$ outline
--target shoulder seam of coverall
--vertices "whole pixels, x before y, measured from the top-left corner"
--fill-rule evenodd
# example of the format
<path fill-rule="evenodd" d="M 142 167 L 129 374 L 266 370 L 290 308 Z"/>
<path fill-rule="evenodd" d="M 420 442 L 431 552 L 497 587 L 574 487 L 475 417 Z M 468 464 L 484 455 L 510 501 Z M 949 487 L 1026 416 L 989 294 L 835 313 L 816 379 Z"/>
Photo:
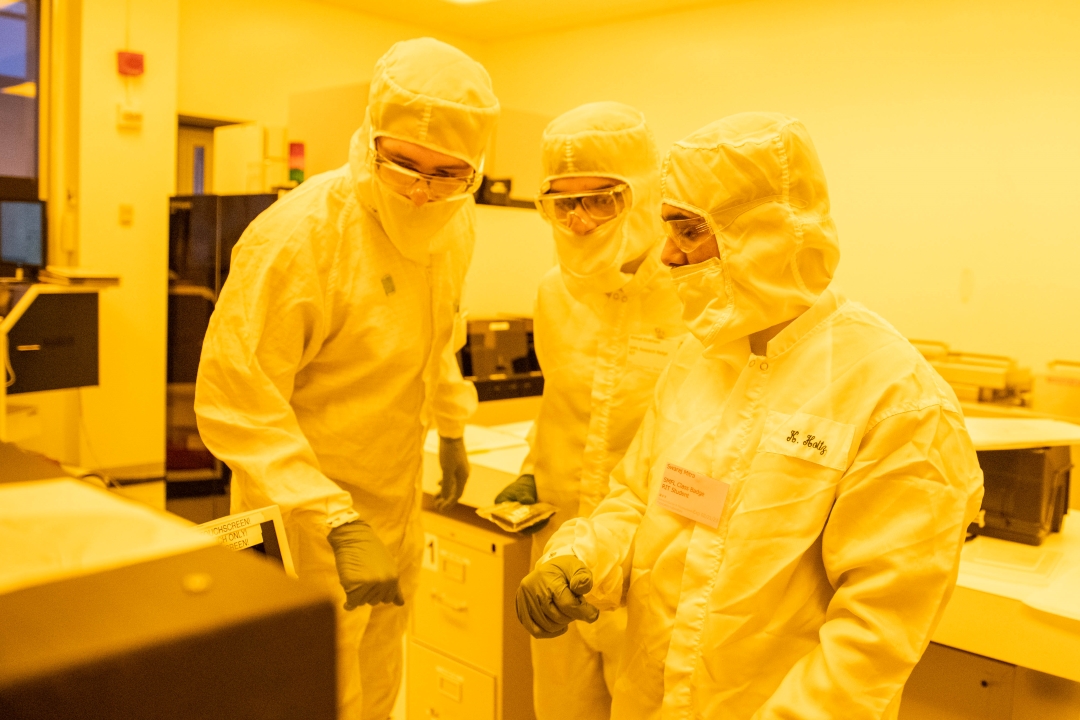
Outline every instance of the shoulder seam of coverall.
<path fill-rule="evenodd" d="M 844 298 L 834 311 L 825 317 L 822 321 L 809 330 L 790 347 L 773 357 L 779 357 L 786 353 L 793 347 L 801 342 L 802 337 L 807 337 L 812 333 L 819 330 L 820 326 L 826 321 L 841 314 L 849 318 L 854 322 L 866 327 L 883 333 L 891 337 L 894 342 L 910 345 L 910 341 L 902 335 L 890 324 L 882 318 L 855 301 Z M 879 322 L 872 322 L 859 315 L 868 314 L 872 319 Z M 881 348 L 876 348 L 871 354 L 878 352 Z M 913 354 L 919 352 L 912 347 Z"/>
<path fill-rule="evenodd" d="M 914 400 L 891 407 L 881 411 L 873 416 L 868 421 L 864 436 L 870 433 L 886 420 L 905 414 L 919 412 L 937 407 L 942 413 L 952 410 L 942 398 Z"/>
<path fill-rule="evenodd" d="M 791 341 L 789 345 L 774 355 L 766 355 L 770 361 L 780 359 L 802 344 L 805 340 L 822 331 L 825 325 L 831 323 L 847 307 L 848 303 L 845 299 L 840 304 L 813 326 L 805 331 L 803 334 Z"/>
<path fill-rule="evenodd" d="M 259 246 L 271 244 L 276 240 L 280 250 L 291 246 L 297 252 L 303 243 L 293 242 L 297 229 L 306 222 L 310 222 L 313 216 L 309 214 L 303 214 L 283 231 L 280 226 L 273 228 L 273 232 L 263 232 L 263 226 L 268 222 L 272 222 L 270 218 L 257 219 L 250 227 L 253 236 L 259 239 Z M 341 195 L 346 206 L 355 193 L 346 188 L 334 188 L 331 192 L 336 195 Z M 338 179 L 344 180 L 349 186 L 353 184 L 347 175 L 343 175 L 339 178 L 327 178 L 318 184 L 331 183 Z M 308 230 L 306 234 L 311 234 L 314 230 Z M 326 227 L 331 225 L 327 224 L 317 227 Z"/>

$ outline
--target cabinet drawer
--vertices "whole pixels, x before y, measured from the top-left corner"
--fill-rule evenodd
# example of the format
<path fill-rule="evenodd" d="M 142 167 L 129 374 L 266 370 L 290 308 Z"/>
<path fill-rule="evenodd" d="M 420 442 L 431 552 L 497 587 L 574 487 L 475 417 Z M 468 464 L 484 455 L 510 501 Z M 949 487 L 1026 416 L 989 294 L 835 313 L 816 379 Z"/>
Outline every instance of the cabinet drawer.
<path fill-rule="evenodd" d="M 407 699 L 407 720 L 496 720 L 496 683 L 493 677 L 469 667 L 419 643 L 411 641 L 408 648 Z"/>
<path fill-rule="evenodd" d="M 485 551 L 440 537 L 434 563 L 427 562 L 421 574 L 413 618 L 413 636 L 424 643 L 493 674 L 498 674 L 501 664 L 504 608 L 503 555 L 495 550 Z"/>

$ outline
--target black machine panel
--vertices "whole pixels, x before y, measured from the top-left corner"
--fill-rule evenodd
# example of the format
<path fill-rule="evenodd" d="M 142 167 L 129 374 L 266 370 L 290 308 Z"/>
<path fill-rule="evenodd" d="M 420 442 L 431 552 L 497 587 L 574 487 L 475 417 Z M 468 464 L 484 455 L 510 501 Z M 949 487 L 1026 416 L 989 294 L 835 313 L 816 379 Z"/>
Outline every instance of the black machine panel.
<path fill-rule="evenodd" d="M 24 314 L 15 324 L 8 336 L 8 350 L 16 381 L 7 390 L 8 394 L 14 394 L 98 385 L 98 294 L 85 293 L 43 294 L 37 297 Z"/>
<path fill-rule="evenodd" d="M 194 388 L 204 339 L 215 301 L 228 276 L 233 249 L 251 222 L 279 198 L 275 193 L 241 195 L 189 195 L 170 198 L 168 339 L 167 372 L 168 388 L 166 434 L 167 469 L 171 472 L 167 498 L 181 497 L 175 471 L 208 471 L 209 475 L 197 480 L 187 476 L 183 481 L 199 483 L 186 486 L 185 491 L 201 490 L 207 482 L 217 489 L 223 481 L 220 466 L 199 439 L 193 407 Z"/>
<path fill-rule="evenodd" d="M 170 294 L 168 300 L 168 329 L 167 382 L 172 383 L 194 383 L 196 380 L 203 342 L 214 306 L 208 298 L 201 295 Z"/>
<path fill-rule="evenodd" d="M 1071 462 L 1070 446 L 1031 449 L 983 451 L 977 453 L 984 476 L 984 496 L 982 507 L 985 514 L 983 527 L 972 525 L 971 530 L 975 533 L 1037 546 L 1052 532 L 1060 531 L 1064 515 L 1068 512 Z"/>
<path fill-rule="evenodd" d="M 331 720 L 337 717 L 335 690 L 335 619 L 333 603 L 318 590 L 290 580 L 268 559 L 214 547 L 0 594 L 0 699 L 0 717 L 24 720 L 63 718 L 118 720 L 153 718 L 161 720 L 260 718 Z"/>
<path fill-rule="evenodd" d="M 169 267 L 172 279 L 201 287 L 215 288 L 217 268 L 217 197 L 210 195 L 172 198 L 170 203 L 169 254 Z"/>
<path fill-rule="evenodd" d="M 544 380 L 534 347 L 532 327 L 532 320 L 527 318 L 472 320 L 468 321 L 468 340 L 457 355 L 463 376 L 474 382 L 480 401 L 516 398 L 542 395 Z"/>
<path fill-rule="evenodd" d="M 174 281 L 211 289 L 216 295 L 227 277 L 232 249 L 251 222 L 277 200 L 278 195 L 266 193 L 246 195 L 204 195 L 178 196 L 170 199 L 170 223 L 169 268 Z"/>
<path fill-rule="evenodd" d="M 222 284 L 227 276 L 231 266 L 231 256 L 234 247 L 251 222 L 277 200 L 277 194 L 254 194 L 252 195 L 226 195 L 218 196 L 221 240 L 220 256 L 221 260 L 220 271 Z"/>

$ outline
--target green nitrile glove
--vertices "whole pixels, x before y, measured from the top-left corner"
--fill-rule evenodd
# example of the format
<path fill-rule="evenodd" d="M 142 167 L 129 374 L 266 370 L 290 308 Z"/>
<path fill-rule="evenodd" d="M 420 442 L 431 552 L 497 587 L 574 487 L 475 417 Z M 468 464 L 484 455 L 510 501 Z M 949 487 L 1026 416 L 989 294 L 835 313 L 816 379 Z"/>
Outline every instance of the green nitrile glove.
<path fill-rule="evenodd" d="M 456 504 L 462 495 L 470 472 L 470 466 L 463 438 L 447 438 L 440 436 L 439 451 L 439 461 L 442 472 L 442 478 L 440 482 L 440 490 L 434 501 L 435 508 L 440 512 L 447 512 Z"/>
<path fill-rule="evenodd" d="M 334 552 L 340 582 L 348 597 L 343 608 L 347 611 L 366 604 L 392 603 L 399 606 L 404 605 L 404 599 L 399 586 L 397 564 L 386 547 L 367 523 L 360 519 L 339 526 L 331 530 L 327 538 Z"/>
<path fill-rule="evenodd" d="M 552 638 L 564 634 L 571 621 L 580 620 L 591 623 L 599 617 L 599 610 L 581 597 L 592 589 L 592 574 L 581 560 L 571 554 L 556 557 L 542 564 L 523 579 L 519 587 L 516 599 L 516 610 L 520 622 L 530 634 L 537 638 Z"/>
<path fill-rule="evenodd" d="M 534 474 L 523 474 L 504 488 L 495 498 L 495 504 L 511 501 L 515 501 L 525 505 L 535 504 L 539 501 Z M 537 532 L 545 527 L 550 519 L 545 519 L 519 531 L 520 534 L 529 535 Z"/>

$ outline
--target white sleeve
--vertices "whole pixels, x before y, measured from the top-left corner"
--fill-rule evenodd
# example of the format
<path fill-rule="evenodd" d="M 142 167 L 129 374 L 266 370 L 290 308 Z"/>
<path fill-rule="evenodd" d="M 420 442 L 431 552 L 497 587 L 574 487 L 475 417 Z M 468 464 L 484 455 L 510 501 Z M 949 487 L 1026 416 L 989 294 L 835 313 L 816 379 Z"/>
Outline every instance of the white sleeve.
<path fill-rule="evenodd" d="M 315 452 L 302 431 L 290 402 L 297 372 L 317 353 L 326 330 L 323 296 L 309 251 L 301 242 L 274 248 L 252 236 L 235 254 L 229 278 L 217 303 L 204 342 L 196 387 L 195 407 L 200 435 L 212 453 L 235 470 L 254 481 L 253 491 L 268 503 L 278 505 L 284 517 L 292 515 L 321 527 L 332 527 L 357 518 L 350 494 L 322 473 Z"/>

